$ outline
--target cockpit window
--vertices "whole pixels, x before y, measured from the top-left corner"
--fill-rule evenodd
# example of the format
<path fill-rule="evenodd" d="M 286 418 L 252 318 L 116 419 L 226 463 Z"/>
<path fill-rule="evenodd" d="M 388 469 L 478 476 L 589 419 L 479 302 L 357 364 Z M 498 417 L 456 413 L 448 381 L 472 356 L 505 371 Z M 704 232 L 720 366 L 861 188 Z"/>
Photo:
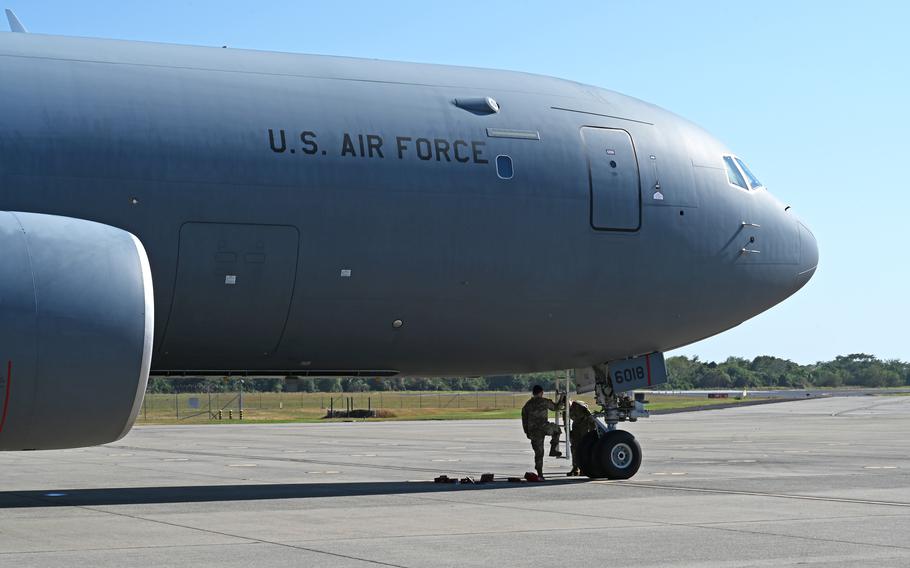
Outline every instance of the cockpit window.
<path fill-rule="evenodd" d="M 724 162 L 726 167 L 726 171 L 729 183 L 745 189 L 749 189 L 742 175 L 734 162 L 732 157 L 728 156 L 724 156 Z"/>
<path fill-rule="evenodd" d="M 734 158 L 737 164 L 738 164 L 748 180 L 751 189 L 762 187 L 762 184 L 754 175 L 741 159 L 737 157 L 738 158 Z"/>

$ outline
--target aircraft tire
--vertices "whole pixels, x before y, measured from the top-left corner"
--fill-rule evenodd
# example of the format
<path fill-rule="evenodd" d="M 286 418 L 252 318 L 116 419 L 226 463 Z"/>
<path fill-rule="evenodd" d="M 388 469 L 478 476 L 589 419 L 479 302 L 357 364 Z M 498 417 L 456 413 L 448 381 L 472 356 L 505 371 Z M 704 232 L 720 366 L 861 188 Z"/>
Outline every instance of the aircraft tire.
<path fill-rule="evenodd" d="M 596 459 L 595 448 L 599 440 L 597 430 L 586 433 L 579 443 L 577 461 L 582 472 L 589 478 L 594 479 L 606 477 L 606 473 L 600 465 L 600 460 Z"/>
<path fill-rule="evenodd" d="M 635 475 L 640 468 L 642 457 L 641 447 L 633 435 L 626 431 L 614 430 L 601 437 L 593 448 L 593 456 L 600 468 L 609 479 L 628 479 Z"/>

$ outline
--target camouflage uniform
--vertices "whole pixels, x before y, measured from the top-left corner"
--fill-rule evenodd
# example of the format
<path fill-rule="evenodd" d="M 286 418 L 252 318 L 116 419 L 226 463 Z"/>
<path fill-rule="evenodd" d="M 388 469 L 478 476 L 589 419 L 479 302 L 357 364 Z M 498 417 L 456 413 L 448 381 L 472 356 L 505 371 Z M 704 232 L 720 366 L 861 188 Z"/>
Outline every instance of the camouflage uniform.
<path fill-rule="evenodd" d="M 594 431 L 596 427 L 594 419 L 589 409 L 577 401 L 573 401 L 569 410 L 572 426 L 570 434 L 571 452 L 573 473 L 577 475 L 579 471 L 578 460 L 578 453 L 579 445 L 583 437 L 589 432 Z"/>
<path fill-rule="evenodd" d="M 551 400 L 541 397 L 533 397 L 522 407 L 522 421 L 524 432 L 531 442 L 535 457 L 535 467 L 538 473 L 542 476 L 544 445 L 545 436 L 551 436 L 551 455 L 561 455 L 558 450 L 558 445 L 561 433 L 559 427 L 549 421 L 549 412 L 558 410 L 559 406 Z"/>

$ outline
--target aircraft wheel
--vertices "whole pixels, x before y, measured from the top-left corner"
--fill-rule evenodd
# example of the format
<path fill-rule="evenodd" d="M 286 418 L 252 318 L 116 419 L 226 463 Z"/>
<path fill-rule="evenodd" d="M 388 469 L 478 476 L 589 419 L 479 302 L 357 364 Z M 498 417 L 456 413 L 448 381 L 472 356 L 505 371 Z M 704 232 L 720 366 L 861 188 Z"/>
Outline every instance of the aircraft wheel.
<path fill-rule="evenodd" d="M 611 479 L 628 479 L 636 474 L 641 465 L 642 453 L 640 445 L 632 434 L 626 431 L 614 430 L 606 434 L 599 439 L 593 449 L 593 457 L 607 477 Z"/>
<path fill-rule="evenodd" d="M 595 448 L 599 440 L 598 435 L 596 431 L 591 431 L 584 435 L 578 445 L 578 454 L 576 458 L 582 473 L 592 479 L 607 477 L 600 464 L 600 460 L 596 459 Z"/>

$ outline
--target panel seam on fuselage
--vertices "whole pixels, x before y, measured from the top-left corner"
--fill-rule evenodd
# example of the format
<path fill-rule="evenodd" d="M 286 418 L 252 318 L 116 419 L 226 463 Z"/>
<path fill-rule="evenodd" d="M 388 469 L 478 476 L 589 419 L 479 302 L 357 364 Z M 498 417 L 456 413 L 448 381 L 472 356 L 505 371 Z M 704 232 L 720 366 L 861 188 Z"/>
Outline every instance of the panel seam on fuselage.
<path fill-rule="evenodd" d="M 626 121 L 653 126 L 654 126 L 654 123 L 635 119 L 612 115 L 581 110 L 565 108 L 563 107 L 551 106 L 551 110 L 556 110 L 583 114 Z"/>

